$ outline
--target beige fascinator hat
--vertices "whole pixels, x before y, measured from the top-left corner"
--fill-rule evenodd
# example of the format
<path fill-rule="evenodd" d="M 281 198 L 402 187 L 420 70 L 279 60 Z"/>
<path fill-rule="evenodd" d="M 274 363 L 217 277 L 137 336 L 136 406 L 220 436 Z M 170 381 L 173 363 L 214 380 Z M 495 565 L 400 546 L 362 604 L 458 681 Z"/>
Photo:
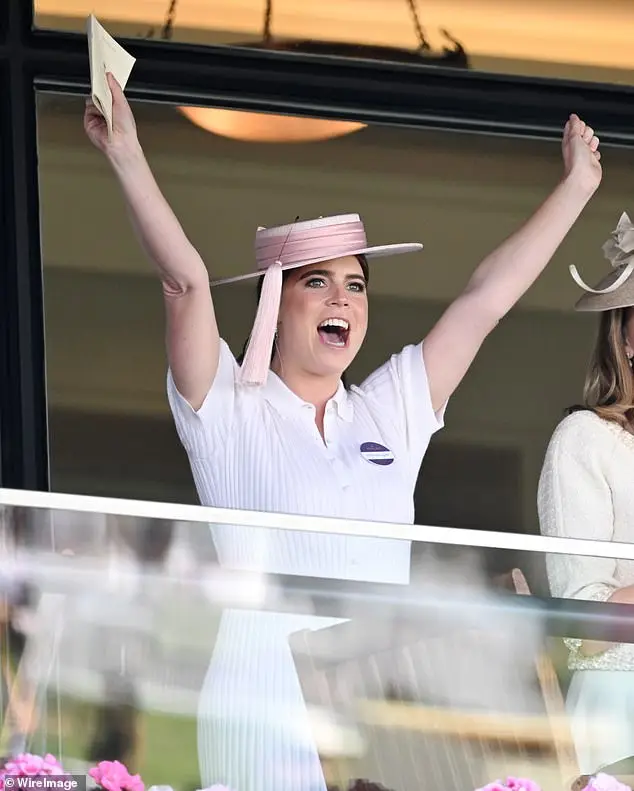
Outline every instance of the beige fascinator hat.
<path fill-rule="evenodd" d="M 575 310 L 579 311 L 596 312 L 634 306 L 634 241 L 634 226 L 625 211 L 621 216 L 616 228 L 602 247 L 606 259 L 610 262 L 612 269 L 594 288 L 589 287 L 581 278 L 575 266 L 570 266 L 571 275 L 577 284 L 586 292 L 575 305 Z"/>

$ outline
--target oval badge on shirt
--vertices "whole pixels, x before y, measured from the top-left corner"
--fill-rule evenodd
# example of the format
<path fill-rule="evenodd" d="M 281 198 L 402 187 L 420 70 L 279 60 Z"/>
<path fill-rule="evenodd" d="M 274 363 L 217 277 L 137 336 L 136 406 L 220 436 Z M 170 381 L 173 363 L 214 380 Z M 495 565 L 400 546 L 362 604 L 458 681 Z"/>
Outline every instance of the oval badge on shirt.
<path fill-rule="evenodd" d="M 394 454 L 386 447 L 380 444 L 372 442 L 366 442 L 360 445 L 360 451 L 363 457 L 371 463 L 383 466 L 393 463 L 394 459 Z"/>

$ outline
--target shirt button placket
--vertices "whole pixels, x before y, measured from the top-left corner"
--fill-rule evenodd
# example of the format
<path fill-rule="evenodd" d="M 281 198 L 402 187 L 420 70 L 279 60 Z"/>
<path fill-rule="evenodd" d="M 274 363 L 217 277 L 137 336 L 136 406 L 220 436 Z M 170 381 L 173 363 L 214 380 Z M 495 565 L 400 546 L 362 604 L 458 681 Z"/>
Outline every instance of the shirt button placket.
<path fill-rule="evenodd" d="M 332 468 L 340 488 L 344 490 L 348 489 L 350 485 L 350 479 L 348 471 L 338 452 L 338 443 L 332 439 L 333 435 L 337 436 L 337 417 L 334 404 L 331 401 L 327 406 L 324 417 L 324 437 L 326 452 L 326 457 Z"/>
<path fill-rule="evenodd" d="M 350 476 L 346 465 L 339 455 L 336 451 L 336 448 L 331 446 L 329 449 L 328 458 L 331 464 L 338 483 L 341 488 L 345 490 L 349 488 L 350 484 Z"/>

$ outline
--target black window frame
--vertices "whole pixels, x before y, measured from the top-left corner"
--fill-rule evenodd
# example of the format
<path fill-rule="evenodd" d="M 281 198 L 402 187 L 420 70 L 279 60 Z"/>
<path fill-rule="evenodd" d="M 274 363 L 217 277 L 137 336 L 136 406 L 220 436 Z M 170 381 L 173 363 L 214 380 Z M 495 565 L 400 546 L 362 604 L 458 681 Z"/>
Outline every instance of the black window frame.
<path fill-rule="evenodd" d="M 558 138 L 568 114 L 574 110 L 591 121 L 605 146 L 634 147 L 634 87 L 503 75 L 446 68 L 406 65 L 231 47 L 186 45 L 171 41 L 128 39 L 122 43 L 138 60 L 126 93 L 133 99 L 167 103 L 217 105 L 235 109 L 279 112 L 411 127 L 548 139 Z M 45 341 L 38 171 L 36 92 L 89 94 L 89 76 L 86 38 L 82 34 L 36 29 L 31 0 L 1 0 L 0 5 L 0 487 L 48 491 L 49 477 Z"/>

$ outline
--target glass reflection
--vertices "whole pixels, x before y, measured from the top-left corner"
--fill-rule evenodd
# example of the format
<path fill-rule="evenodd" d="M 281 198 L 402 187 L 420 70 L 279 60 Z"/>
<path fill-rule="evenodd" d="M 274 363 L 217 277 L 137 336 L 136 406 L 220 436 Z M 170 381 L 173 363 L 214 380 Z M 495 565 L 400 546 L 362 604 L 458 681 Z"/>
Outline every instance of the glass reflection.
<path fill-rule="evenodd" d="M 2 667 L 3 754 L 51 751 L 65 767 L 81 773 L 99 760 L 120 760 L 146 782 L 190 791 L 222 781 L 234 789 L 281 788 L 350 788 L 359 777 L 396 791 L 474 789 L 506 774 L 531 777 L 545 789 L 567 787 L 582 774 L 595 772 L 583 744 L 630 744 L 612 708 L 594 709 L 584 725 L 579 715 L 573 666 L 569 670 L 564 640 L 634 641 L 629 612 L 602 604 L 549 599 L 541 575 L 550 554 L 417 543 L 409 585 L 382 585 L 269 574 L 266 568 L 238 571 L 215 558 L 216 533 L 233 527 L 54 510 L 2 508 L 0 569 L 3 655 L 12 659 Z M 225 650 L 227 629 L 247 629 L 264 620 L 277 630 L 281 615 L 287 635 L 286 646 L 271 642 L 256 658 Z M 291 703 L 285 689 L 269 689 L 267 675 L 244 675 L 252 660 L 257 665 L 288 661 L 294 666 L 304 712 Z M 275 748 L 276 734 L 291 727 L 298 748 L 292 764 L 280 764 Z M 261 739 L 249 745 L 249 760 L 236 761 L 245 722 L 259 723 Z M 321 775 L 309 781 L 306 762 L 312 748 L 317 750 Z M 231 699 L 218 695 L 238 669 L 242 684 Z M 265 545 L 277 531 L 252 527 L 253 539 Z"/>
<path fill-rule="evenodd" d="M 226 1 L 210 5 L 202 0 L 146 0 L 142 5 L 115 0 L 90 3 L 85 0 L 34 0 L 37 24 L 41 27 L 82 30 L 91 11 L 104 20 L 117 35 L 163 38 L 207 44 L 242 45 L 363 58 L 467 68 L 499 73 L 579 79 L 597 82 L 632 83 L 634 60 L 629 45 L 634 29 L 634 9 L 623 0 L 606 0 L 601 6 L 583 3 L 576 7 L 572 26 L 569 7 L 565 1 L 508 3 L 501 0 L 446 0 L 418 5 L 414 0 L 377 0 L 369 8 L 354 0 L 301 5 L 301 9 L 289 0 L 245 0 L 239 4 Z"/>

